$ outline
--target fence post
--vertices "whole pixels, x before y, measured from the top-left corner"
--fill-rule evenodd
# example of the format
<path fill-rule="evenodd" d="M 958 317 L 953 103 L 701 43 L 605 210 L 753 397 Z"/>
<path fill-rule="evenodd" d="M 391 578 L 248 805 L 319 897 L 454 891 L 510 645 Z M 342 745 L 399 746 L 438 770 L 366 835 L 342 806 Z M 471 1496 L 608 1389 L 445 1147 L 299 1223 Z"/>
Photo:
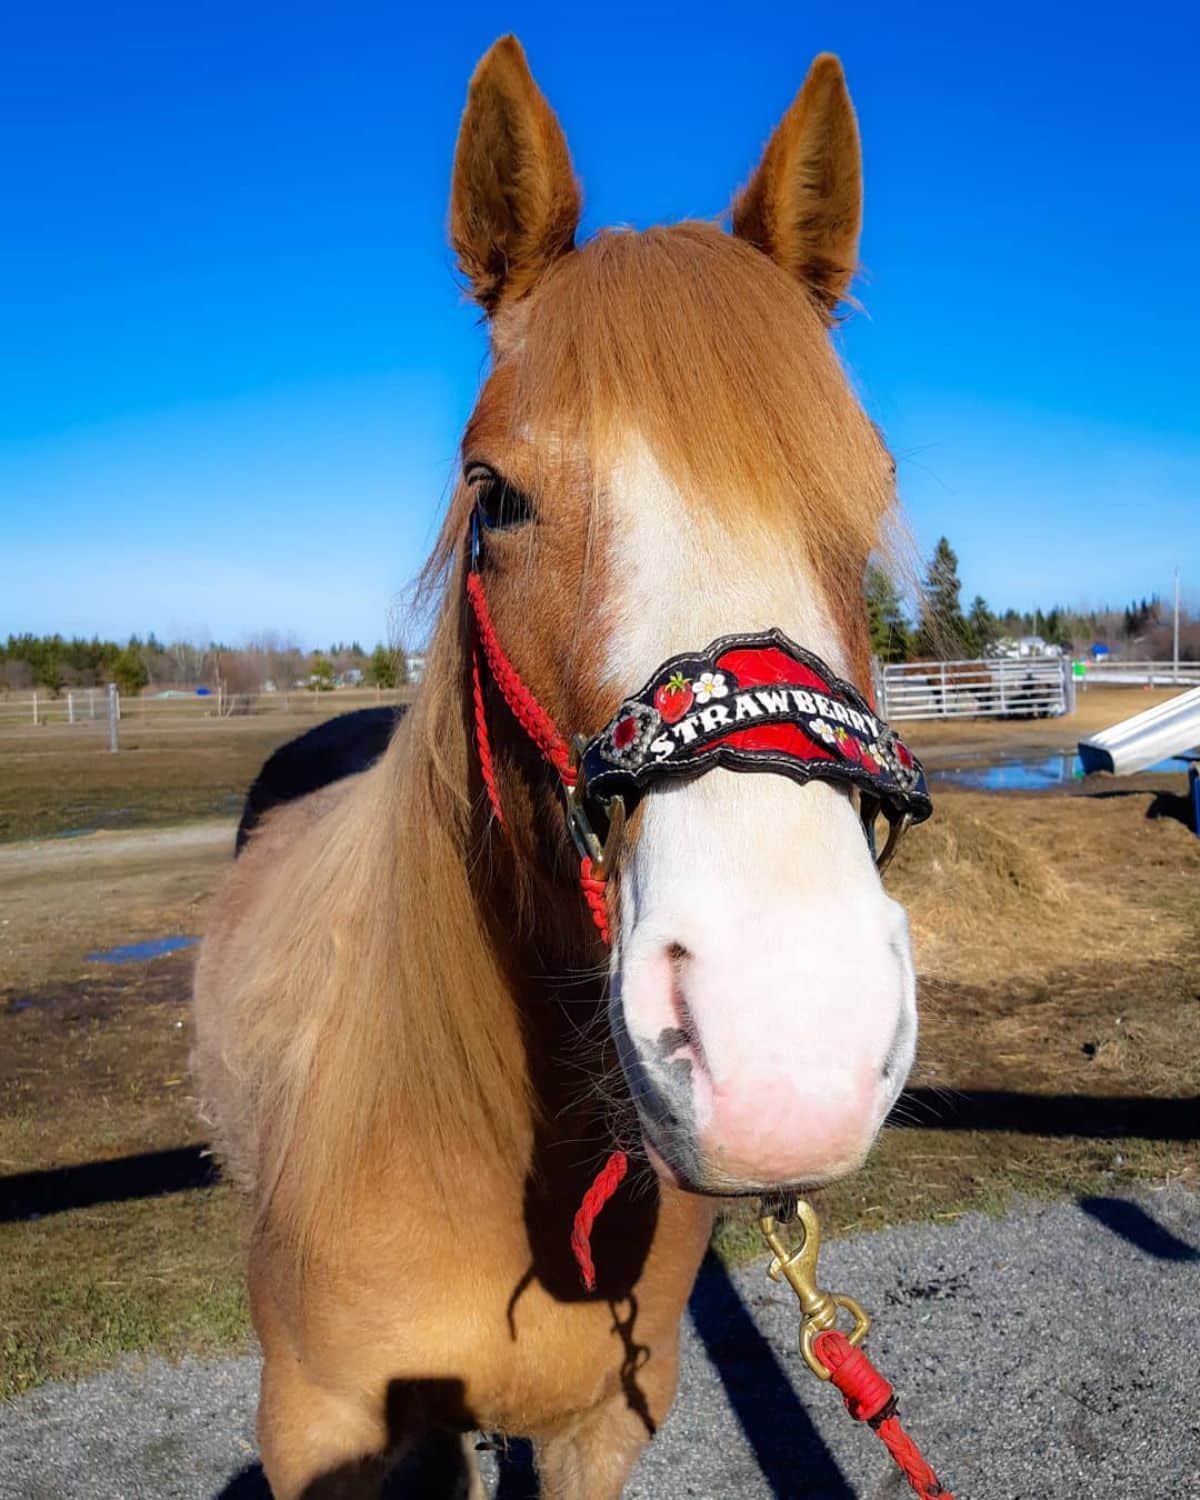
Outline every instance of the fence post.
<path fill-rule="evenodd" d="M 886 686 L 886 669 L 875 656 L 871 657 L 871 671 L 872 683 L 875 699 L 875 710 L 878 717 L 885 720 L 888 716 Z"/>
<path fill-rule="evenodd" d="M 1074 663 L 1071 658 L 1064 656 L 1062 662 L 1063 684 L 1062 682 L 1063 710 L 1064 715 L 1074 714 L 1077 706 L 1076 683 L 1074 672 Z"/>
<path fill-rule="evenodd" d="M 68 721 L 69 725 L 74 725 L 75 721 L 74 702 L 74 693 L 69 691 L 67 697 Z"/>
<path fill-rule="evenodd" d="M 88 689 L 89 718 L 94 721 L 96 718 L 95 688 L 93 687 Z"/>
<path fill-rule="evenodd" d="M 115 754 L 119 748 L 118 725 L 120 713 L 119 697 L 115 683 L 110 683 L 108 687 L 108 727 L 109 751 Z"/>
<path fill-rule="evenodd" d="M 39 724 L 38 699 L 38 695 L 35 689 L 32 695 L 32 721 L 35 726 Z"/>

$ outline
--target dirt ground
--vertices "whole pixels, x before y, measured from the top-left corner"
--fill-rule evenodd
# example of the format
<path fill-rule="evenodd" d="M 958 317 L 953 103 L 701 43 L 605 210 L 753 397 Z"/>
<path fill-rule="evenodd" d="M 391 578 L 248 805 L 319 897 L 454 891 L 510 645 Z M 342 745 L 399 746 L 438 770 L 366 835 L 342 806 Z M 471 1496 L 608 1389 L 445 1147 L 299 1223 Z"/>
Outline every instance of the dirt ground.
<path fill-rule="evenodd" d="M 0 734 L 0 843 L 55 835 L 78 836 L 103 830 L 175 824 L 197 818 L 236 817 L 248 785 L 269 753 L 316 721 L 272 718 L 265 722 L 250 718 L 202 722 L 181 727 L 123 725 L 120 752 L 111 755 L 103 737 L 89 725 L 7 729 Z"/>
<path fill-rule="evenodd" d="M 89 956 L 122 943 L 203 933 L 205 907 L 231 856 L 233 820 L 183 821 L 225 810 L 279 737 L 248 723 L 196 744 L 158 739 L 89 765 L 85 746 L 0 746 L 0 839 L 28 829 L 36 840 L 0 845 L 0 1395 L 102 1366 L 123 1350 L 213 1351 L 247 1339 L 239 1250 L 241 1208 L 223 1184 L 193 1186 L 199 1152 L 184 1153 L 183 1181 L 171 1181 L 180 1148 L 203 1147 L 186 1069 L 191 951 L 119 968 Z M 822 1196 L 830 1230 L 1002 1208 L 1013 1192 L 1074 1193 L 1111 1189 L 1133 1180 L 1196 1180 L 1200 1041 L 1200 842 L 1183 824 L 1182 776 L 1088 783 L 1036 795 L 935 789 L 936 817 L 904 844 L 887 882 L 911 913 L 921 975 L 922 1039 L 904 1122 L 885 1131 L 866 1169 Z M 1114 689 L 1092 694 L 1075 720 L 913 727 L 909 738 L 931 766 L 1056 749 L 1155 700 L 1152 695 Z M 58 1213 L 62 1167 L 107 1162 L 159 1186 L 189 1187 L 160 1197 L 102 1195 Z M 132 808 L 133 830 L 54 838 L 86 808 Z M 720 1248 L 732 1258 L 756 1245 L 736 1216 L 720 1230 Z"/>

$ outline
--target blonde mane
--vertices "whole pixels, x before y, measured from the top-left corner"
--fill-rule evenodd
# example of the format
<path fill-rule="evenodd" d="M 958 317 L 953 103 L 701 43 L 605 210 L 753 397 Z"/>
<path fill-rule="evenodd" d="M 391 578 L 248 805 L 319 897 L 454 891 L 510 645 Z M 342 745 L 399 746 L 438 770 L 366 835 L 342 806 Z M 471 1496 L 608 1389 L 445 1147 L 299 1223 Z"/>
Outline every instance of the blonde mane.
<path fill-rule="evenodd" d="M 564 430 L 582 435 L 594 472 L 617 460 L 630 433 L 638 433 L 682 493 L 694 495 L 725 521 L 801 528 L 815 558 L 840 547 L 866 555 L 875 544 L 881 518 L 891 502 L 891 476 L 878 436 L 864 415 L 836 358 L 821 311 L 803 287 L 767 257 L 712 223 L 689 222 L 640 232 L 607 230 L 553 267 L 529 302 L 510 361 L 515 369 L 513 422 L 533 430 Z"/>
<path fill-rule="evenodd" d="M 302 1249 L 331 1239 L 351 1208 L 346 1195 L 380 1183 L 387 1164 L 408 1158 L 445 1183 L 486 1150 L 518 1163 L 529 1148 L 531 1098 L 518 1001 L 481 922 L 478 891 L 486 881 L 469 787 L 475 784 L 468 714 L 469 656 L 461 571 L 470 495 L 459 483 L 423 582 L 442 597 L 423 686 L 383 760 L 356 780 L 275 815 L 252 844 L 213 921 L 234 931 L 217 962 L 231 1011 L 221 1062 L 234 1091 L 213 1113 L 249 1128 L 226 1134 L 225 1150 L 276 1227 Z M 511 432 L 568 432 L 583 444 L 593 478 L 589 534 L 603 523 L 602 476 L 631 430 L 638 432 L 681 491 L 728 524 L 796 529 L 805 539 L 835 619 L 861 635 L 861 575 L 891 501 L 890 466 L 838 363 L 820 311 L 801 286 L 759 252 L 710 225 L 691 223 L 669 229 L 605 233 L 560 260 L 497 331 L 498 372 L 506 380 L 502 417 Z M 551 445 L 535 453 L 543 483 L 554 483 L 563 456 Z M 235 1133 L 254 1143 L 251 1154 L 232 1143 Z"/>

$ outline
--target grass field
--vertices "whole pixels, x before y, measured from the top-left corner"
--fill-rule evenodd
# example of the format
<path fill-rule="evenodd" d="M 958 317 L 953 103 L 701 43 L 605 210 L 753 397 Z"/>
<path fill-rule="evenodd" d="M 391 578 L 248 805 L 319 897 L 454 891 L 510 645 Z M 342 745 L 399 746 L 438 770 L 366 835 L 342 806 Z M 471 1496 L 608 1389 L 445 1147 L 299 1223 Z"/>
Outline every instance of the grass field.
<path fill-rule="evenodd" d="M 293 725 L 217 722 L 184 736 L 130 727 L 117 757 L 58 731 L 0 739 L 0 985 L 0 1196 L 17 1175 L 202 1143 L 186 1070 L 190 952 L 118 969 L 88 958 L 97 949 L 171 934 L 200 935 L 207 903 L 229 860 L 236 801 L 263 758 Z M 1200 842 L 1180 823 L 1182 777 L 1123 782 L 1113 795 L 940 793 L 935 820 L 905 843 L 888 883 L 911 912 L 922 979 L 923 1037 L 913 1085 L 955 1098 L 972 1090 L 1099 1101 L 1188 1099 L 1200 1091 Z M 209 1351 L 237 1346 L 249 1336 L 240 1271 L 241 1206 L 220 1185 L 0 1222 L 0 1394 L 96 1368 L 125 1350 Z M 1136 1180 L 1197 1179 L 1200 1156 L 1194 1139 L 1107 1138 L 1010 1128 L 944 1129 L 923 1112 L 910 1128 L 886 1130 L 866 1170 L 822 1196 L 831 1231 L 1001 1207 L 1013 1193 L 1106 1192 Z M 1150 694 L 1113 689 L 1091 694 L 1077 720 L 1003 725 L 913 726 L 912 741 L 931 763 L 1069 747 L 1078 735 L 1154 702 Z M 732 1218 L 718 1234 L 721 1250 L 734 1257 L 757 1247 L 743 1220 Z M 70 838 L 48 836 L 99 822 L 110 831 Z"/>
<path fill-rule="evenodd" d="M 236 817 L 248 785 L 267 756 L 281 744 L 327 718 L 349 709 L 376 705 L 373 693 L 307 695 L 299 709 L 225 718 L 205 717 L 199 712 L 139 716 L 136 699 L 121 722 L 118 754 L 110 753 L 103 723 L 0 724 L 0 842 L 117 829 L 169 825 L 200 818 Z M 402 701 L 411 691 L 403 688 L 398 695 Z"/>

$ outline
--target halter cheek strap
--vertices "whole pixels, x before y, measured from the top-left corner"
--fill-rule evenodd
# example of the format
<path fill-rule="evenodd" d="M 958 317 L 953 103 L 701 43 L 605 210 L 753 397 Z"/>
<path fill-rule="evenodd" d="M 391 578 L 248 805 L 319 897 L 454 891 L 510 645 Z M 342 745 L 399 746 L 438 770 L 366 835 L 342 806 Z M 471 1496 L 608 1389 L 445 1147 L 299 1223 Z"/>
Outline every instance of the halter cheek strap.
<path fill-rule="evenodd" d="M 558 775 L 566 804 L 571 806 L 579 774 L 570 749 L 546 710 L 522 679 L 501 645 L 489 612 L 480 574 L 473 567 L 467 576 L 467 594 L 474 616 L 478 643 L 472 654 L 472 676 L 476 739 L 482 778 L 494 814 L 501 827 L 507 827 L 496 781 L 481 680 L 480 650 L 486 659 L 491 677 L 518 723 Z M 581 852 L 580 871 L 581 891 L 597 929 L 606 946 L 610 941 L 605 884 L 608 870 L 603 861 L 598 862 L 589 849 Z"/>

